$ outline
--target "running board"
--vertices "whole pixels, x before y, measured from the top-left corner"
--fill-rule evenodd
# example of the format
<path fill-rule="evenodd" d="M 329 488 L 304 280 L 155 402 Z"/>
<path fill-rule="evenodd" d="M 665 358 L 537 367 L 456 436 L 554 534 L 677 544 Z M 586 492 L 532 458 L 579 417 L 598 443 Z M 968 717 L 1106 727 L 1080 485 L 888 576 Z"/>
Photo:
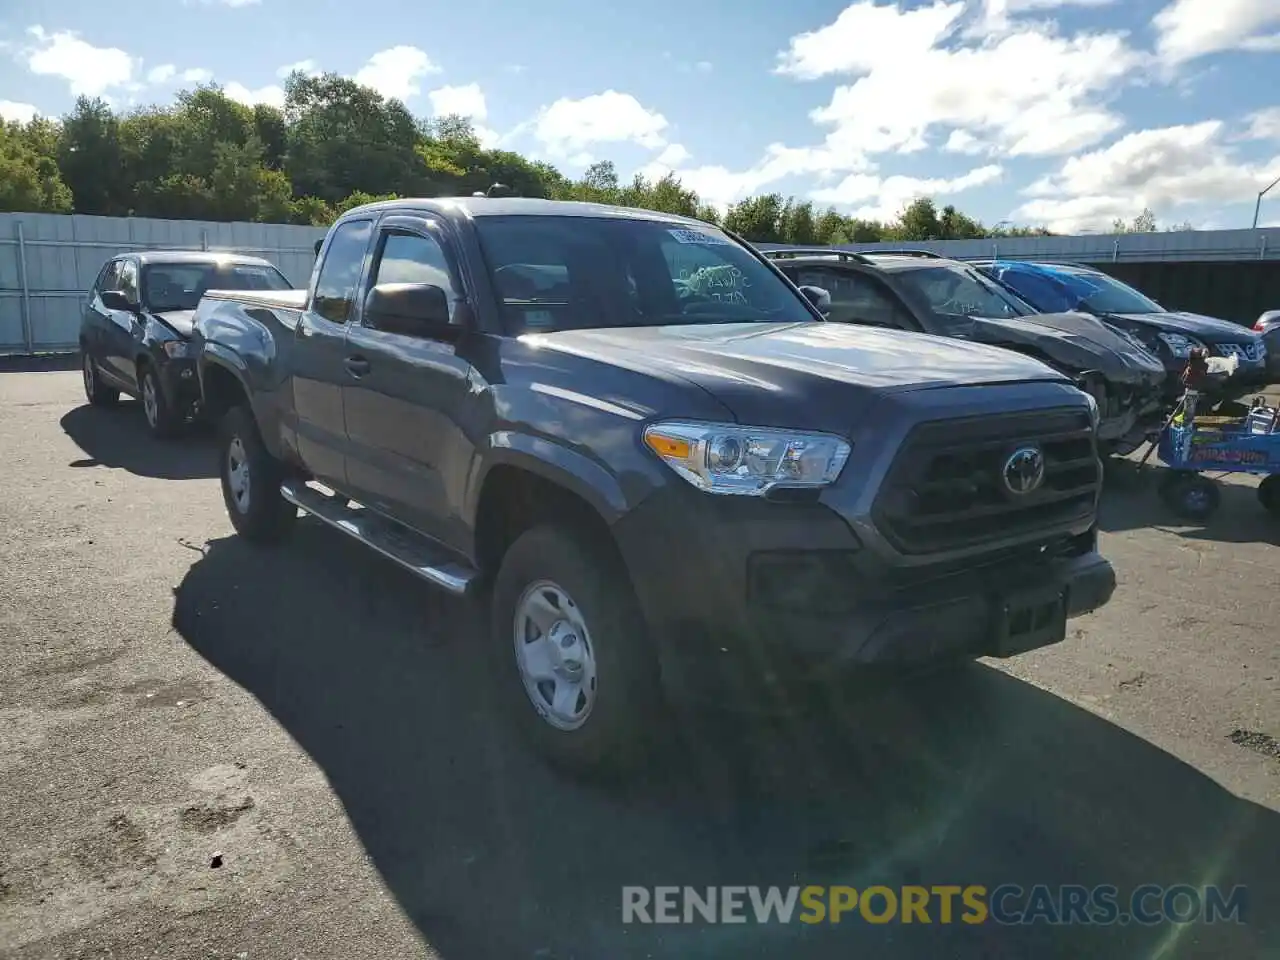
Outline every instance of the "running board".
<path fill-rule="evenodd" d="M 283 497 L 305 512 L 361 542 L 424 580 L 453 594 L 463 595 L 477 576 L 477 571 L 453 557 L 442 547 L 372 511 L 356 505 L 340 494 L 328 495 L 311 486 L 296 482 L 284 482 L 280 489 Z"/>

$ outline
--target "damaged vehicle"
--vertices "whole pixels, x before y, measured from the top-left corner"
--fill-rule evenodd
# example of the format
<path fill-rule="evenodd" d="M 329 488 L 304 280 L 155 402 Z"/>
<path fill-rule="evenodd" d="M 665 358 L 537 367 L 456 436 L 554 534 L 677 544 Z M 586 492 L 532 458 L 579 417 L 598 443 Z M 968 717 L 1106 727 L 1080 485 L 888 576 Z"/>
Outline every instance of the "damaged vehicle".
<path fill-rule="evenodd" d="M 197 414 L 199 391 L 191 339 L 194 309 L 208 290 L 283 291 L 292 288 L 285 276 L 269 261 L 256 257 L 214 252 L 153 251 L 131 253 L 111 258 L 101 269 L 83 310 L 79 341 L 84 390 L 90 405 L 113 406 L 123 393 L 140 399 L 148 428 L 154 436 L 164 438 L 174 435 Z"/>
<path fill-rule="evenodd" d="M 1134 288 L 1096 268 L 1082 264 L 1000 260 L 975 262 L 977 268 L 1010 288 L 1035 308 L 1049 312 L 1069 310 L 1092 314 L 1112 328 L 1143 343 L 1161 361 L 1165 371 L 1165 405 L 1175 404 L 1183 392 L 1182 373 L 1193 350 L 1203 349 L 1209 357 L 1236 358 L 1236 372 L 1215 385 L 1206 400 L 1214 404 L 1233 403 L 1267 386 L 1271 379 L 1266 345 L 1259 332 L 1226 320 L 1183 311 L 1170 311 Z"/>
<path fill-rule="evenodd" d="M 1165 367 L 1141 343 L 1084 312 L 1040 313 L 1009 289 L 965 263 L 914 250 L 865 252 L 800 248 L 762 250 L 797 285 L 823 288 L 829 295 L 828 318 L 833 321 L 887 327 L 964 339 L 1005 348 L 1032 356 L 1068 376 L 1096 400 L 1100 413 L 1099 444 L 1106 453 L 1128 454 L 1157 432 L 1163 422 Z"/>

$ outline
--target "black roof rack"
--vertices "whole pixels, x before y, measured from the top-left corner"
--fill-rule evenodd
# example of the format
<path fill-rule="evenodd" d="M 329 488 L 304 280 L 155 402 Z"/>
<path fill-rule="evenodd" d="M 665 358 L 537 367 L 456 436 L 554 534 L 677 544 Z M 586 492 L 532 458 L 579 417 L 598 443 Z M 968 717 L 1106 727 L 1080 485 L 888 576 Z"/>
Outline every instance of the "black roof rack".
<path fill-rule="evenodd" d="M 864 263 L 870 262 L 862 254 L 857 252 L 832 248 L 814 247 L 789 247 L 759 251 L 767 258 L 775 259 L 779 258 L 786 259 L 809 256 L 821 257 L 834 256 L 845 261 Z"/>
<path fill-rule="evenodd" d="M 927 250 L 907 249 L 876 249 L 864 251 L 865 255 L 877 255 L 910 256 L 933 259 L 951 259 Z"/>

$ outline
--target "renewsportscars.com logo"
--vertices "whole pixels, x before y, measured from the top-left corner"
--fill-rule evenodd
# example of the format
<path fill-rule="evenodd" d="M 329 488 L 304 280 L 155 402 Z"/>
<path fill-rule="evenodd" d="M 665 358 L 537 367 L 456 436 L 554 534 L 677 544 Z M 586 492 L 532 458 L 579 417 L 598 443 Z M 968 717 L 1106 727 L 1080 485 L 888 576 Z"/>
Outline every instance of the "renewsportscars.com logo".
<path fill-rule="evenodd" d="M 1116 886 L 1048 885 L 1021 886 L 1006 884 L 990 888 L 982 885 L 870 886 L 860 890 L 850 886 L 726 886 L 720 887 L 632 886 L 622 887 L 622 921 L 627 924 L 758 923 L 839 923 L 845 920 L 874 924 L 921 923 L 1089 925 L 1246 922 L 1248 888 L 1239 885 L 1227 891 L 1215 886 L 1145 884 L 1134 888 L 1124 897 Z"/>

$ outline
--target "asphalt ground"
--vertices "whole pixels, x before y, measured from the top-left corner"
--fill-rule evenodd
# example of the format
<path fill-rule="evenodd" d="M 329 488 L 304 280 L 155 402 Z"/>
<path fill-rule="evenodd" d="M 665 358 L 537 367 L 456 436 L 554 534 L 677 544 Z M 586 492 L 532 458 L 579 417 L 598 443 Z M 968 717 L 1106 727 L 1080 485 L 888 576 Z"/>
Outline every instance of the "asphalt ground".
<path fill-rule="evenodd" d="M 655 957 L 1271 957 L 1280 953 L 1280 529 L 1261 509 L 1248 482 L 1226 481 L 1221 510 L 1203 527 L 1174 522 L 1155 496 L 1156 471 L 1114 464 L 1104 497 L 1102 546 L 1121 582 L 1109 607 L 1071 623 L 1066 643 L 1019 658 L 884 690 L 824 690 L 804 716 L 764 723 L 721 714 L 680 717 L 673 747 L 630 784 L 579 784 L 548 771 L 499 720 L 475 653 L 480 618 L 337 533 L 304 519 L 288 546 L 255 550 L 234 537 L 223 510 L 207 436 L 162 445 L 146 437 L 137 403 L 106 411 L 85 407 L 76 372 L 0 372 L 0 956 L 16 958 L 598 958 Z M 854 913 L 837 924 L 623 925 L 621 886 L 999 884 L 1246 885 L 1245 922 L 1086 925 L 923 923 L 868 924 Z"/>

